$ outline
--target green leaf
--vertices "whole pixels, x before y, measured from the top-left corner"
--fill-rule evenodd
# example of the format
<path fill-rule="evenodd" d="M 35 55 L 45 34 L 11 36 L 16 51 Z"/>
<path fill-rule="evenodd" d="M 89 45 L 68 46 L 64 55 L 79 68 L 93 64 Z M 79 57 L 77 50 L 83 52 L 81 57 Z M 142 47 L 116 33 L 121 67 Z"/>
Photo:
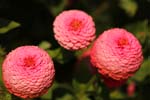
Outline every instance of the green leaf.
<path fill-rule="evenodd" d="M 51 46 L 51 44 L 47 41 L 42 41 L 39 45 L 40 48 L 45 49 L 45 50 L 50 48 Z"/>
<path fill-rule="evenodd" d="M 76 96 L 78 99 L 79 100 L 90 100 L 87 93 L 87 84 L 83 83 L 79 83 L 77 80 L 73 80 L 73 82 L 72 82 L 74 90 L 76 94 Z M 89 88 L 89 87 L 88 86 L 88 88 Z"/>
<path fill-rule="evenodd" d="M 2 86 L 0 86 L 0 100 L 13 100 L 11 98 L 11 94 L 5 90 L 6 89 Z"/>
<path fill-rule="evenodd" d="M 6 95 L 5 93 L 5 99 L 2 100 L 13 100 L 11 98 L 11 94 L 7 93 Z"/>
<path fill-rule="evenodd" d="M 0 83 L 2 83 L 2 70 L 1 72 L 2 68 L 2 64 L 4 57 L 4 56 L 6 53 L 3 48 L 2 49 L 0 45 Z"/>
<path fill-rule="evenodd" d="M 126 98 L 125 97 L 125 96 L 122 92 L 118 90 L 115 90 L 111 92 L 110 95 L 111 100 L 117 99 L 118 100 Z"/>
<path fill-rule="evenodd" d="M 88 99 L 90 98 L 86 95 L 79 95 L 78 99 L 79 98 L 78 100 L 90 100 L 92 99 Z"/>
<path fill-rule="evenodd" d="M 144 43 L 146 38 L 149 34 L 150 30 L 149 32 L 148 20 L 143 20 L 145 21 L 141 21 L 129 24 L 125 26 L 126 29 L 131 32 L 139 39 L 141 43 Z"/>
<path fill-rule="evenodd" d="M 73 96 L 72 95 L 68 93 L 69 94 L 67 94 L 60 98 L 55 99 L 57 100 L 75 100 Z"/>
<path fill-rule="evenodd" d="M 125 11 L 128 15 L 132 17 L 133 16 L 134 16 L 137 11 L 138 6 L 135 0 L 120 0 L 119 6 L 124 10 L 125 10 Z"/>
<path fill-rule="evenodd" d="M 150 69 L 149 71 L 150 67 L 150 59 L 146 60 L 145 59 L 141 67 L 135 74 L 131 79 L 133 79 L 139 82 L 142 82 L 146 77 L 146 76 L 150 75 Z"/>
<path fill-rule="evenodd" d="M 60 4 L 56 6 L 52 5 L 50 5 L 50 10 L 54 16 L 58 15 L 65 7 L 68 2 L 68 0 L 61 0 Z"/>
<path fill-rule="evenodd" d="M 2 34 L 6 33 L 11 30 L 20 26 L 20 24 L 18 22 L 12 21 L 6 26 L 4 26 L 0 28 L 0 34 Z"/>
<path fill-rule="evenodd" d="M 51 50 L 47 50 L 47 51 L 51 57 L 55 59 L 55 58 L 60 59 L 62 59 L 61 48 L 56 48 L 58 49 Z"/>
<path fill-rule="evenodd" d="M 74 88 L 76 92 L 81 92 L 81 89 L 83 92 L 86 88 L 86 84 L 80 83 L 76 80 L 74 79 L 72 82 L 73 88 Z"/>
<path fill-rule="evenodd" d="M 52 98 L 52 93 L 54 89 L 58 87 L 58 85 L 55 81 L 52 86 L 48 91 L 47 93 L 40 97 L 45 100 L 46 99 L 47 100 L 51 100 Z"/>

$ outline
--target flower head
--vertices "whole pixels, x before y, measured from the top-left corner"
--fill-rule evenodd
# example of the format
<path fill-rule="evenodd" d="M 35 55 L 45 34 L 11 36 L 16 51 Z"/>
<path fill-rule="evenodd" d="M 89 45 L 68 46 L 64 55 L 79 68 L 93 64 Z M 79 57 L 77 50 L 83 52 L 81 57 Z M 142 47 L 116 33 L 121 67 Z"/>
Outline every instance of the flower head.
<path fill-rule="evenodd" d="M 54 27 L 53 29 L 55 34 L 55 38 L 61 46 L 69 50 L 78 50 L 87 47 L 95 37 L 95 25 L 93 21 L 91 16 L 82 11 L 78 10 L 67 10 L 69 11 L 64 11 L 58 15 L 54 21 L 53 25 Z"/>
<path fill-rule="evenodd" d="M 19 47 L 9 53 L 4 61 L 2 66 L 2 70 L 3 80 L 5 85 L 9 92 L 13 94 L 22 98 L 32 98 L 40 96 L 44 94 L 51 86 L 54 78 L 55 72 L 53 62 L 50 57 L 45 51 L 41 49 L 36 46 L 23 46 Z"/>
<path fill-rule="evenodd" d="M 143 58 L 142 52 L 142 48 L 138 40 L 129 32 L 124 29 L 118 28 L 114 28 L 103 32 L 94 43 L 94 44 L 91 51 L 91 61 L 98 70 L 98 72 L 104 76 L 111 78 L 112 80 L 116 80 L 119 81 L 128 79 L 131 76 L 139 69 L 141 64 L 142 64 Z"/>

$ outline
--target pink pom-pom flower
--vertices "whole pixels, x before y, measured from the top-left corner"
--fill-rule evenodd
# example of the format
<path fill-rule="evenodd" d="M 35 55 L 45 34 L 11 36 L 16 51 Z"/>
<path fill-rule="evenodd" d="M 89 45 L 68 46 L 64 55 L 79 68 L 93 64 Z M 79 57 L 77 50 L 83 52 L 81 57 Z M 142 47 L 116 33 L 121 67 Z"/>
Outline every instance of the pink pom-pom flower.
<path fill-rule="evenodd" d="M 119 84 L 119 86 L 121 82 L 125 80 L 132 76 L 140 67 L 141 63 L 142 65 L 143 57 L 142 52 L 142 48 L 139 42 L 133 34 L 124 29 L 120 28 L 114 28 L 103 32 L 97 39 L 94 43 L 92 48 L 90 56 L 91 56 L 91 61 L 93 65 L 97 68 L 99 73 L 106 77 L 107 79 L 111 80 L 115 80 L 120 83 Z M 107 81 L 106 79 L 105 81 Z"/>
<path fill-rule="evenodd" d="M 55 71 L 52 59 L 51 58 L 46 51 L 43 50 L 36 46 L 23 46 L 19 47 L 9 53 L 3 63 L 2 67 L 2 71 L 3 81 L 5 86 L 8 90 L 11 93 L 22 98 L 34 98 L 42 95 L 46 92 L 48 91 L 49 87 L 51 87 L 52 84 L 54 79 L 55 73 Z"/>
<path fill-rule="evenodd" d="M 54 28 L 53 29 L 55 34 L 54 35 L 55 38 L 61 46 L 68 50 L 78 50 L 87 47 L 95 37 L 95 33 L 96 29 L 95 30 L 95 25 L 91 16 L 84 12 L 79 10 L 67 10 L 69 11 L 64 11 L 58 15 L 55 19 L 53 24 Z"/>

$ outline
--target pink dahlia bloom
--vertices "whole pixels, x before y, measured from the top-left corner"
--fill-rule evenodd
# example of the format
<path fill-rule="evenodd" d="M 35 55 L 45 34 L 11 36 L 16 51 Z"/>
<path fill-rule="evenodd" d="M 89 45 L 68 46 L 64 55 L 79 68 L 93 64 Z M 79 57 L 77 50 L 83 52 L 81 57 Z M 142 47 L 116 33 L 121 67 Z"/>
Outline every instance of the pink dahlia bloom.
<path fill-rule="evenodd" d="M 58 15 L 54 21 L 53 25 L 54 27 L 53 29 L 55 34 L 55 38 L 61 46 L 69 50 L 78 50 L 87 47 L 95 37 L 95 25 L 93 21 L 91 16 L 82 11 L 78 10 L 70 10 L 68 11 L 64 11 Z"/>
<path fill-rule="evenodd" d="M 143 60 L 142 49 L 142 48 L 138 40 L 129 32 L 124 29 L 118 28 L 114 28 L 103 32 L 97 39 L 93 45 L 91 52 L 91 61 L 98 70 L 98 72 L 102 74 L 104 76 L 112 78 L 114 80 L 125 80 L 127 79 L 135 73 L 139 68 Z"/>
<path fill-rule="evenodd" d="M 22 98 L 32 98 L 37 97 L 42 95 L 49 90 L 49 86 L 50 88 L 54 79 L 55 71 L 54 67 L 53 62 L 49 56 L 45 51 L 41 49 L 36 46 L 21 46 L 23 47 L 19 47 L 8 54 L 6 58 L 3 63 L 2 68 L 2 73 L 4 84 L 10 93 L 11 93 Z"/>

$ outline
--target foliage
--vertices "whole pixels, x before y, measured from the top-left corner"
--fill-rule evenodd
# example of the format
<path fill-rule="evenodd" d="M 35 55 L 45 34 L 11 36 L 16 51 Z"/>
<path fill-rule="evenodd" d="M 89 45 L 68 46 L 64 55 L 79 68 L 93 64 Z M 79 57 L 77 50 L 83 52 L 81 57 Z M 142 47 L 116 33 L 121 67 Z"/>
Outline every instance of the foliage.
<path fill-rule="evenodd" d="M 8 52 L 19 46 L 24 45 L 36 45 L 46 50 L 52 58 L 54 62 L 56 73 L 55 81 L 52 86 L 46 94 L 38 98 L 32 100 L 150 100 L 149 92 L 150 88 L 150 32 L 149 17 L 150 4 L 149 0 L 86 0 L 25 0 L 14 0 L 13 2 L 10 0 L 2 0 L 0 3 L 0 66 L 2 65 L 3 60 Z M 128 80 L 123 86 L 114 89 L 110 89 L 106 87 L 99 75 L 93 73 L 93 69 L 90 68 L 89 62 L 89 58 L 87 56 L 81 60 L 81 56 L 88 48 L 78 51 L 68 51 L 63 48 L 58 44 L 54 38 L 53 27 L 53 22 L 55 17 L 61 12 L 70 9 L 78 9 L 82 10 L 86 12 L 92 16 L 95 22 L 96 26 L 96 32 L 97 36 L 106 29 L 114 27 L 122 27 L 133 33 L 138 38 L 142 45 L 143 49 L 144 60 L 142 65 L 135 75 Z M 6 90 L 2 81 L 1 71 L 1 67 L 0 70 L 0 100 L 22 100 L 22 99 L 11 94 Z M 135 91 L 133 96 L 129 96 L 126 89 L 131 82 L 133 82 L 136 84 Z"/>

